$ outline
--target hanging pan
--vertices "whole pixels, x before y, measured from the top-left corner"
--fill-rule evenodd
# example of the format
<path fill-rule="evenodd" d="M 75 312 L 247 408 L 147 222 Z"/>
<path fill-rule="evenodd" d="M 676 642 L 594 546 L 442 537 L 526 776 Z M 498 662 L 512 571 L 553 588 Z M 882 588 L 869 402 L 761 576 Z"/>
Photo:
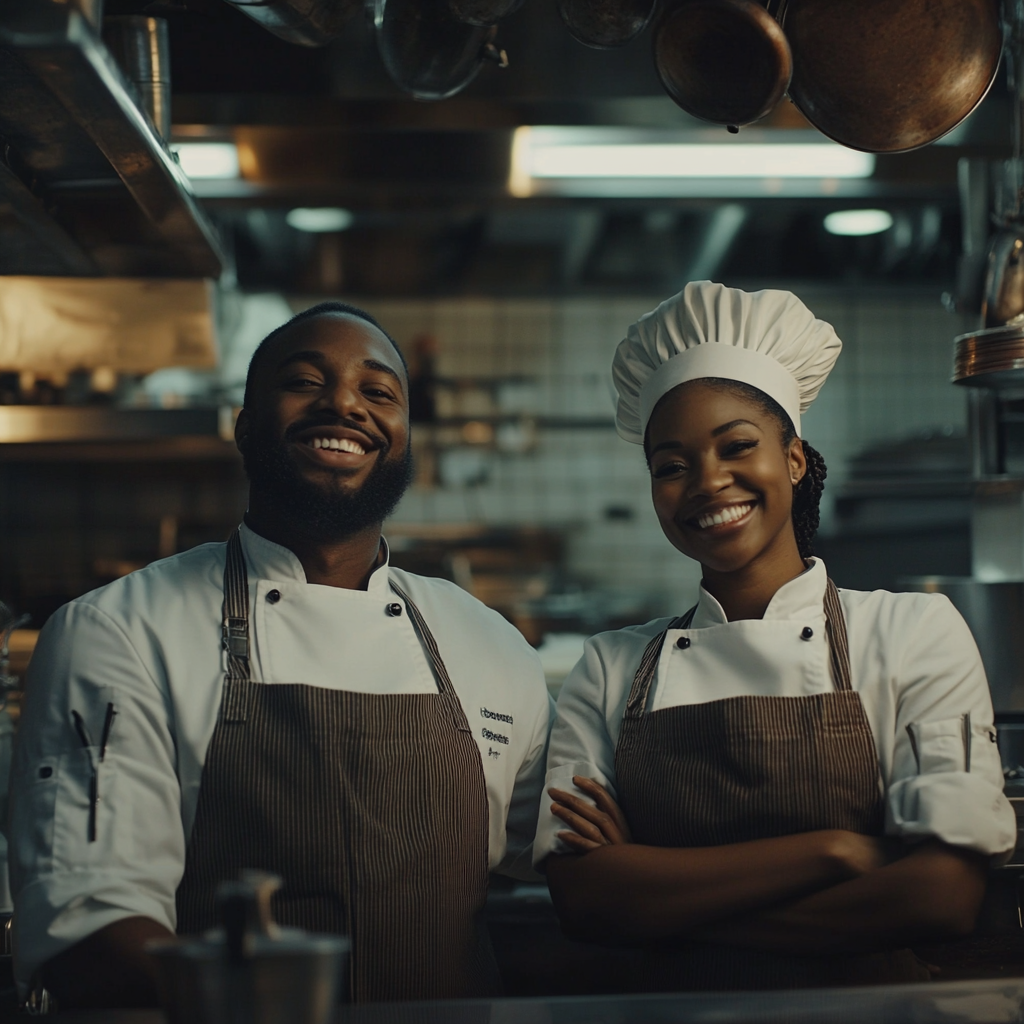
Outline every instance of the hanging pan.
<path fill-rule="evenodd" d="M 418 99 L 439 100 L 456 94 L 473 80 L 485 62 L 492 61 L 502 66 L 508 63 L 505 54 L 494 46 L 495 28 L 468 25 L 457 21 L 450 12 L 447 0 L 373 0 L 374 21 L 379 52 L 388 74 L 398 86 Z"/>
<path fill-rule="evenodd" d="M 770 113 L 785 93 L 793 70 L 789 46 L 778 22 L 766 8 L 753 0 L 682 0 L 664 11 L 654 35 L 654 60 L 659 77 L 668 94 L 685 111 L 708 122 L 736 127 L 754 122 Z"/>
<path fill-rule="evenodd" d="M 580 42 L 595 48 L 616 48 L 628 43 L 641 33 L 651 19 L 655 5 L 655 0 L 557 0 L 558 10 L 570 33 Z"/>
<path fill-rule="evenodd" d="M 871 152 L 900 152 L 919 148 L 946 134 L 966 118 L 984 98 L 996 75 L 1003 42 L 998 0 L 788 0 L 781 20 L 793 54 L 793 77 L 788 95 L 819 131 L 848 147 Z"/>
<path fill-rule="evenodd" d="M 518 10 L 525 0 L 448 0 L 448 8 L 455 19 L 469 25 L 482 26 L 491 26 Z"/>

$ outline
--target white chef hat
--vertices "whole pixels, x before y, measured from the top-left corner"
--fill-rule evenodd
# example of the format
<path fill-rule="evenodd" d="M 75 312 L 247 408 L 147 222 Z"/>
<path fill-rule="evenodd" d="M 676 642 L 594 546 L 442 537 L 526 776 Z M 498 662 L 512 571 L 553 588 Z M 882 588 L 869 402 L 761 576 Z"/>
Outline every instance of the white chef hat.
<path fill-rule="evenodd" d="M 738 381 L 764 391 L 788 413 L 799 436 L 801 425 L 800 416 L 816 398 L 843 346 L 831 325 L 816 318 L 793 293 L 768 289 L 751 293 L 708 281 L 688 283 L 681 293 L 669 299 L 634 323 L 617 349 L 613 362 L 613 376 L 617 394 L 616 429 L 623 439 L 640 445 L 655 405 L 670 389 L 691 380 L 713 376 Z"/>

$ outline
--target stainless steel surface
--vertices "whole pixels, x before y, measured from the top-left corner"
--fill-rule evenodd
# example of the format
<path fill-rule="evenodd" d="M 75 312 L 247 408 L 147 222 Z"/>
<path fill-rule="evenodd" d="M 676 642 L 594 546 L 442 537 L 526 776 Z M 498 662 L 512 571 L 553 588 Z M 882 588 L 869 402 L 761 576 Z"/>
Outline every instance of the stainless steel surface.
<path fill-rule="evenodd" d="M 772 111 L 788 89 L 794 68 L 790 48 L 782 29 L 765 7 L 752 0 L 689 0 L 670 9 L 661 19 L 654 36 L 654 61 L 664 88 L 681 108 L 704 121 L 737 127 L 759 120 Z"/>
<path fill-rule="evenodd" d="M 288 42 L 308 46 L 322 46 L 339 36 L 345 25 L 362 6 L 359 0 L 262 0 L 256 4 L 248 0 L 225 0 L 230 4 L 247 15 L 271 33 Z"/>
<path fill-rule="evenodd" d="M 339 1024 L 425 1024 L 443 1019 L 447 1024 L 484 1024 L 498 1020 L 503 1024 L 668 1024 L 672 1022 L 697 1024 L 756 1022 L 763 1024 L 911 1024 L 1018 1024 L 1024 1013 L 1024 979 L 838 990 L 823 989 L 806 991 L 688 994 L 586 998 L 499 1000 L 491 1002 L 384 1004 L 346 1007 L 339 1016 Z"/>
<path fill-rule="evenodd" d="M 984 329 L 957 336 L 954 340 L 954 361 L 953 382 L 970 386 L 997 389 L 1023 386 L 1024 382 L 1024 323 Z"/>
<path fill-rule="evenodd" d="M 972 574 L 975 579 L 984 582 L 1013 582 L 1024 581 L 1024 480 L 1011 478 L 978 481 L 975 486 L 972 510 Z"/>
<path fill-rule="evenodd" d="M 171 122 L 171 76 L 168 26 L 165 19 L 130 15 L 107 17 L 103 25 L 103 40 L 126 76 L 138 93 L 142 108 L 148 115 L 153 125 L 164 139 L 169 139 Z"/>
<path fill-rule="evenodd" d="M 958 126 L 982 101 L 996 77 L 1003 39 L 998 0 L 788 0 L 782 22 L 793 53 L 794 69 L 789 95 L 808 120 L 825 134 L 848 147 L 873 152 L 901 152 L 927 145 Z"/>
<path fill-rule="evenodd" d="M 336 1024 L 526 1024 L 741 1024 L 914 1024 L 1018 1024 L 1024 1017 L 1024 977 L 1016 978 L 841 990 L 823 989 L 806 991 L 673 995 L 508 999 L 438 1003 L 392 1003 L 340 1008 Z M 58 1020 L 70 1024 L 163 1024 L 159 1011 L 104 1010 L 63 1012 Z"/>
<path fill-rule="evenodd" d="M 968 577 L 920 577 L 904 581 L 904 589 L 946 595 L 966 620 L 978 645 L 985 668 L 996 713 L 1024 710 L 1024 582 L 984 582 Z"/>
<path fill-rule="evenodd" d="M 117 409 L 101 407 L 19 406 L 0 406 L 0 445 L 38 443 L 108 441 L 135 441 L 153 438 L 230 434 L 233 418 L 231 409 L 203 408 L 169 410 L 153 409 Z"/>
<path fill-rule="evenodd" d="M 225 261 L 215 231 L 195 202 L 190 183 L 149 121 L 137 108 L 125 79 L 90 22 L 72 5 L 22 0 L 7 0 L 0 8 L 0 131 L 5 140 L 4 161 L 9 172 L 0 177 L 0 196 L 13 193 L 15 205 L 30 209 L 21 188 L 4 188 L 12 175 L 30 190 L 60 230 L 76 242 L 103 275 L 218 277 Z M 0 273 L 69 273 L 76 258 L 54 231 L 45 232 L 18 252 L 0 243 Z M 54 269 L 54 245 L 64 250 L 59 271 Z"/>

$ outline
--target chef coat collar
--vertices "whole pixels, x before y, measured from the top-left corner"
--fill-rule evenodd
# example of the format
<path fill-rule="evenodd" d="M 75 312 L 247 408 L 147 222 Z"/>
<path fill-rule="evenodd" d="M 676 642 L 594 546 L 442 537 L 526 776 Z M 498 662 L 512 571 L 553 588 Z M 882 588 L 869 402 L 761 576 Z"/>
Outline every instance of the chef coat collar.
<path fill-rule="evenodd" d="M 823 615 L 823 602 L 827 579 L 827 572 L 823 562 L 815 557 L 804 572 L 780 587 L 771 600 L 764 614 L 763 619 L 790 620 L 822 619 Z M 725 624 L 729 621 L 720 603 L 701 585 L 698 605 L 690 627 L 695 629 Z"/>
<path fill-rule="evenodd" d="M 291 550 L 267 539 L 254 531 L 243 522 L 240 527 L 240 534 L 248 571 L 252 578 L 307 583 L 302 563 Z M 381 537 L 384 561 L 370 574 L 366 592 L 379 594 L 389 589 L 389 550 L 386 540 Z"/>

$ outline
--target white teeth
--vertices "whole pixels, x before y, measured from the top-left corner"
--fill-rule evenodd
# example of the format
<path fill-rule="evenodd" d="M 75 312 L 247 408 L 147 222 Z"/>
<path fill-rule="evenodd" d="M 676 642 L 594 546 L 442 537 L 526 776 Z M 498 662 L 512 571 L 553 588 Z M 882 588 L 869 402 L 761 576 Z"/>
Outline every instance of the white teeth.
<path fill-rule="evenodd" d="M 356 442 L 349 439 L 327 438 L 314 438 L 309 444 L 315 449 L 321 449 L 347 452 L 361 455 L 366 453 L 366 449 Z"/>
<path fill-rule="evenodd" d="M 711 526 L 735 521 L 740 519 L 750 511 L 753 505 L 745 504 L 734 506 L 729 506 L 714 513 L 704 514 L 698 518 L 697 524 L 700 529 L 705 529 Z"/>

